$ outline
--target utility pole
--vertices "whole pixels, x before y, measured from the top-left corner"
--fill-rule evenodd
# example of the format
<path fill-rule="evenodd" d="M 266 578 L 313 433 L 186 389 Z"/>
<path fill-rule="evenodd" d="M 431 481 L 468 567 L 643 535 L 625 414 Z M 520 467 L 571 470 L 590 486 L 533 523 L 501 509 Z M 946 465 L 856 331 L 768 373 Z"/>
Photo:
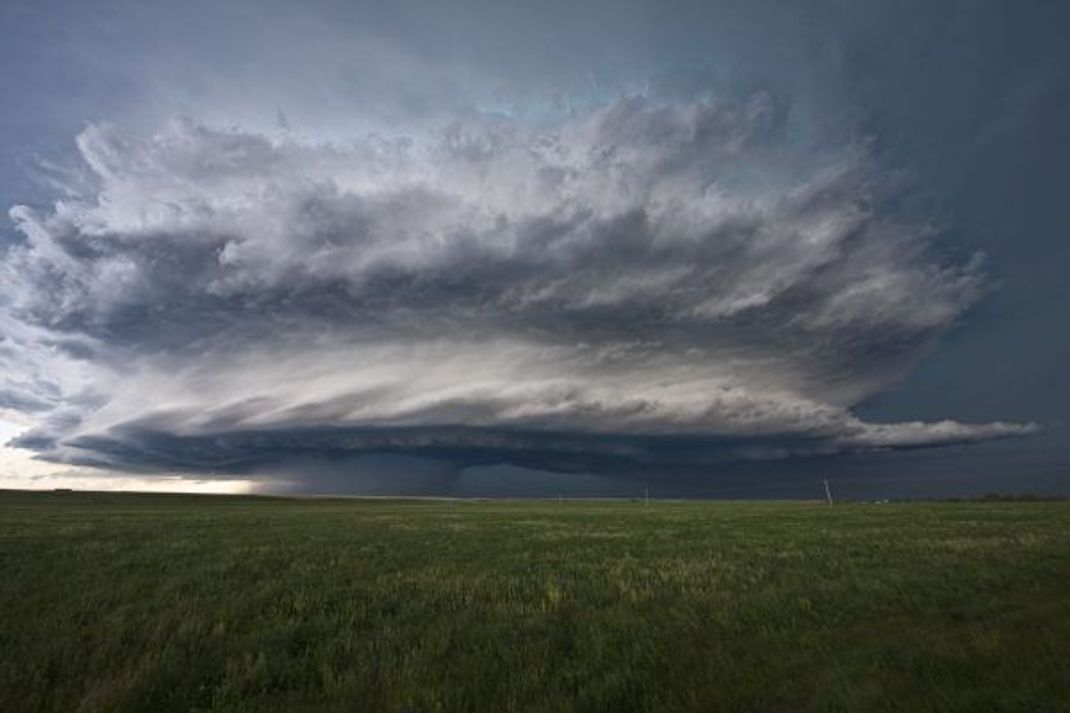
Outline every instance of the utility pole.
<path fill-rule="evenodd" d="M 647 487 L 644 491 L 644 502 L 645 506 L 649 506 L 649 488 Z"/>
<path fill-rule="evenodd" d="M 828 506 L 833 506 L 833 500 L 830 489 L 829 483 L 827 477 L 823 481 Z"/>

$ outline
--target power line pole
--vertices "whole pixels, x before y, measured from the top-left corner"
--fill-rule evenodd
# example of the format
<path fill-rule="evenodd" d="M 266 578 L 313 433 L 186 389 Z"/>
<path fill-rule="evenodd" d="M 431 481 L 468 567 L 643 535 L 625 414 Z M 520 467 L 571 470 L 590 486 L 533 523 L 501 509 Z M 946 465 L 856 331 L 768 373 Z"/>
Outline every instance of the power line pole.
<path fill-rule="evenodd" d="M 649 489 L 648 487 L 644 489 L 644 502 L 645 506 L 649 506 Z"/>
<path fill-rule="evenodd" d="M 833 506 L 833 500 L 830 489 L 829 483 L 827 478 L 823 479 L 823 480 L 826 497 L 828 506 Z"/>

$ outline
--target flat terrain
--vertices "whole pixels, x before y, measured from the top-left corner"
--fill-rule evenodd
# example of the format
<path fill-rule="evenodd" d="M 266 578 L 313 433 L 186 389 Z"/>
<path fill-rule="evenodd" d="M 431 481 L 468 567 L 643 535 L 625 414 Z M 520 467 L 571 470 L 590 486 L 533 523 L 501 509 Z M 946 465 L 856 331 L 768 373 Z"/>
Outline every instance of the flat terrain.
<path fill-rule="evenodd" d="M 480 502 L 269 499 L 265 498 L 0 492 L 0 707 L 1 711 L 455 711 L 1070 711 L 1070 502 L 817 505 L 809 503 Z"/>

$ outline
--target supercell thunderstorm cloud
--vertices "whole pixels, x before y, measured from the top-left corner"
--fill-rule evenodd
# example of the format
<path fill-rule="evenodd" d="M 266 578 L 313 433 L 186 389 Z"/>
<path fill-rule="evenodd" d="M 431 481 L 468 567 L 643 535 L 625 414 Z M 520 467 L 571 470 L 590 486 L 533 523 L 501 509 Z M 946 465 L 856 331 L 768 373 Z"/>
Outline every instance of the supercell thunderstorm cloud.
<path fill-rule="evenodd" d="M 414 455 L 448 470 L 483 464 L 508 464 L 561 472 L 599 472 L 683 462 L 701 464 L 965 443 L 1022 434 L 1035 427 L 1021 423 L 866 422 L 851 408 L 903 379 L 985 290 L 980 257 L 954 260 L 939 253 L 939 231 L 886 209 L 899 188 L 876 170 L 864 140 L 808 142 L 786 128 L 789 107 L 767 92 L 673 101 L 635 94 L 537 123 L 503 115 L 458 121 L 427 132 L 329 143 L 176 119 L 150 136 L 95 122 L 76 137 L 83 169 L 49 209 L 10 208 L 20 239 L 2 258 L 0 400 L 36 423 L 15 442 L 48 460 L 134 471 L 271 473 L 303 458 Z"/>

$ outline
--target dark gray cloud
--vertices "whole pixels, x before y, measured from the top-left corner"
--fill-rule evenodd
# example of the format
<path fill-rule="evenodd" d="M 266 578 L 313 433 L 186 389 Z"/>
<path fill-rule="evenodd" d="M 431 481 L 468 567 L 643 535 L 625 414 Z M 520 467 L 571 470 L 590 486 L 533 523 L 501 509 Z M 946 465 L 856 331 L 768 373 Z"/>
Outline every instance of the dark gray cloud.
<path fill-rule="evenodd" d="M 72 190 L 46 211 L 16 205 L 10 214 L 22 238 L 3 258 L 0 315 L 10 330 L 3 355 L 5 403 L 37 414 L 39 425 L 18 442 L 54 460 L 131 469 L 267 472 L 291 458 L 419 455 L 457 468 L 503 462 L 542 470 L 601 472 L 665 465 L 947 445 L 1027 434 L 1031 423 L 867 422 L 850 409 L 901 380 L 984 291 L 980 256 L 952 262 L 931 247 L 939 233 L 890 209 L 898 188 L 877 169 L 864 139 L 808 140 L 795 127 L 789 100 L 758 90 L 685 99 L 636 93 L 546 122 L 503 116 L 468 118 L 432 132 L 331 144 L 176 120 L 149 137 L 94 123 L 77 137 L 92 189 Z"/>

